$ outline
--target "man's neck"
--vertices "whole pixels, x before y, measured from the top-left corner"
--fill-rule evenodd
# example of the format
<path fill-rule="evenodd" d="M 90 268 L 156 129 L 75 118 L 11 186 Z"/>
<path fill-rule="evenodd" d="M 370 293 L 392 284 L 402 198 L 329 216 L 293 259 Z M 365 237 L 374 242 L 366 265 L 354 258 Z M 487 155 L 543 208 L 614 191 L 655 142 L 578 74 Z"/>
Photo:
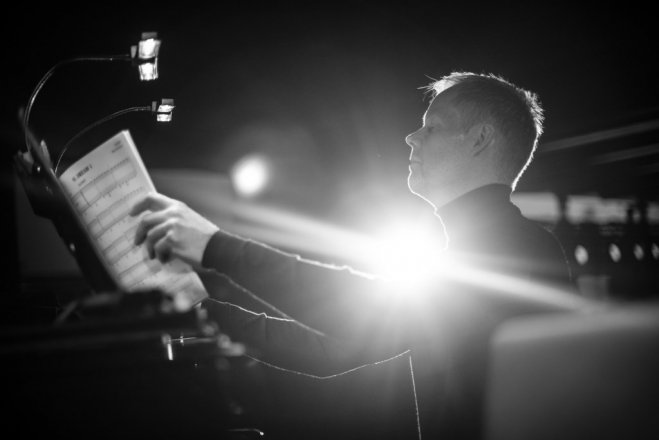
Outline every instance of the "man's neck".
<path fill-rule="evenodd" d="M 509 210 L 515 206 L 510 203 L 511 185 L 490 183 L 479 187 L 465 193 L 439 208 L 435 210 L 435 215 L 441 219 L 449 238 L 457 238 L 460 242 L 465 235 L 470 236 L 475 230 L 490 223 L 494 219 L 500 218 L 506 212 L 513 212 Z"/>
<path fill-rule="evenodd" d="M 426 199 L 434 208 L 436 213 L 444 206 L 466 194 L 476 189 L 490 184 L 503 183 L 489 180 L 484 180 L 482 181 L 474 181 L 452 186 L 447 186 L 430 191 Z"/>

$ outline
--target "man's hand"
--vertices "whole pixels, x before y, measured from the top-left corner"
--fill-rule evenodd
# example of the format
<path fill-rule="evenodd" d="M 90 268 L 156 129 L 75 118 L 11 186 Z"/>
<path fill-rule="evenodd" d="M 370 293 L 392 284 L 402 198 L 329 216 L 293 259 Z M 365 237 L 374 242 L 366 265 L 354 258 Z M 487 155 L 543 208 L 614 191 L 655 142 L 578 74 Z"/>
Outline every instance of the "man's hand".
<path fill-rule="evenodd" d="M 160 194 L 150 193 L 132 208 L 129 215 L 136 216 L 146 211 L 136 231 L 135 240 L 136 246 L 144 243 L 151 258 L 157 257 L 161 262 L 166 262 L 173 258 L 178 258 L 196 268 L 201 267 L 201 263 L 206 246 L 212 236 L 219 228 L 183 203 Z"/>

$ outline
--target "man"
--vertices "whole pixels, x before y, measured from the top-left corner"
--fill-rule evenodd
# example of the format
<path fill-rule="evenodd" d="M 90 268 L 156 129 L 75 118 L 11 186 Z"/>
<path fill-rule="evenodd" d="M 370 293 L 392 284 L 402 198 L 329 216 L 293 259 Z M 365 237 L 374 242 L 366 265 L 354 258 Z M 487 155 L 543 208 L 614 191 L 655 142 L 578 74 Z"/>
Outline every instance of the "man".
<path fill-rule="evenodd" d="M 436 261 L 438 277 L 433 284 L 417 292 L 389 283 L 386 277 L 366 276 L 346 267 L 332 267 L 300 258 L 225 232 L 179 202 L 160 195 L 151 194 L 133 208 L 133 216 L 145 212 L 136 235 L 136 244 L 144 243 L 151 256 L 164 260 L 177 257 L 197 268 L 215 269 L 285 312 L 293 304 L 305 312 L 300 321 L 273 318 L 209 299 L 203 304 L 231 337 L 258 349 L 263 360 L 279 366 L 319 376 L 332 375 L 408 352 L 415 380 L 420 431 L 424 438 L 476 438 L 482 433 L 481 414 L 489 338 L 498 324 L 510 317 L 523 314 L 578 310 L 580 302 L 564 297 L 559 289 L 570 284 L 570 274 L 560 245 L 549 232 L 525 218 L 510 201 L 511 192 L 531 160 L 542 130 L 542 112 L 535 96 L 494 75 L 452 73 L 428 87 L 434 96 L 423 118 L 422 127 L 405 139 L 411 148 L 408 185 L 411 191 L 429 202 L 443 223 L 450 242 L 442 260 Z"/>

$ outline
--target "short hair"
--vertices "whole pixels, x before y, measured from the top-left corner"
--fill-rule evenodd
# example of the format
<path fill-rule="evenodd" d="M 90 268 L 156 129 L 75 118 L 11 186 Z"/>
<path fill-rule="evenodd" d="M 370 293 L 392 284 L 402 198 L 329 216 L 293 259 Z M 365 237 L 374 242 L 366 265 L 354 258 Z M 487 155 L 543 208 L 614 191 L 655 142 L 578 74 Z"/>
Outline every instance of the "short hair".
<path fill-rule="evenodd" d="M 490 122 L 506 139 L 508 148 L 501 153 L 499 171 L 501 177 L 511 182 L 514 189 L 519 179 L 531 162 L 543 129 L 544 116 L 542 107 L 536 94 L 518 87 L 500 76 L 489 74 L 479 74 L 468 72 L 454 72 L 433 82 L 424 88 L 435 97 L 449 88 L 454 92 L 451 102 L 457 106 L 460 112 L 464 131 L 479 122 Z"/>

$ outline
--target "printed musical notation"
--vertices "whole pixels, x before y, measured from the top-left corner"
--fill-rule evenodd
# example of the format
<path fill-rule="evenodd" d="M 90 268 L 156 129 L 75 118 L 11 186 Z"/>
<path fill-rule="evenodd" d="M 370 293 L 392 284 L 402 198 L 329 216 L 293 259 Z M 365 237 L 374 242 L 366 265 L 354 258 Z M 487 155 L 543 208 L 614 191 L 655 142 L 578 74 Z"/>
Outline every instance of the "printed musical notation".
<path fill-rule="evenodd" d="M 100 198 L 112 193 L 114 189 L 136 177 L 136 171 L 134 167 L 128 159 L 124 159 L 118 164 L 103 172 L 88 183 L 85 184 L 73 198 L 73 202 L 77 209 L 83 214 L 87 209 L 95 204 Z"/>
<path fill-rule="evenodd" d="M 122 289 L 129 291 L 139 289 L 160 289 L 170 292 L 185 292 L 195 304 L 207 296 L 199 277 L 190 267 L 176 261 L 162 265 L 158 260 L 149 258 L 143 246 L 135 246 L 134 237 L 141 217 L 131 217 L 129 212 L 138 199 L 149 192 L 155 192 L 155 188 L 150 178 L 128 131 L 123 131 L 96 148 L 66 170 L 60 178 L 61 182 L 97 248 L 100 257 L 111 275 Z"/>
<path fill-rule="evenodd" d="M 115 202 L 112 202 L 107 208 L 99 210 L 94 210 L 95 215 L 91 216 L 82 215 L 89 218 L 87 225 L 91 233 L 95 238 L 99 238 L 106 233 L 114 228 L 119 223 L 127 218 L 131 208 L 137 197 L 146 192 L 146 188 L 137 188 L 122 196 Z M 111 192 L 107 192 L 108 200 L 113 198 Z"/>

